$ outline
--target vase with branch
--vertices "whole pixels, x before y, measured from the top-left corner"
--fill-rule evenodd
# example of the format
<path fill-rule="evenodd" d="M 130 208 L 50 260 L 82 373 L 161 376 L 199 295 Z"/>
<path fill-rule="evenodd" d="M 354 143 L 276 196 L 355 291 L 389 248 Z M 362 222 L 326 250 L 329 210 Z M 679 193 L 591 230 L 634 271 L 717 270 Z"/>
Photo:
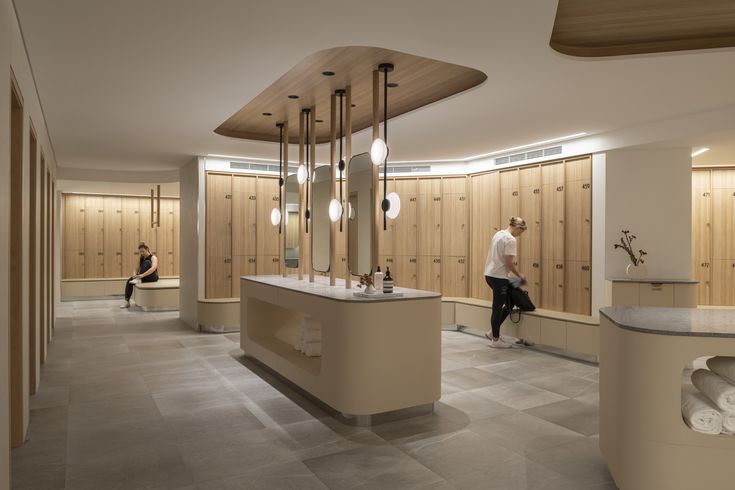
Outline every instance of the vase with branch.
<path fill-rule="evenodd" d="M 614 249 L 621 249 L 628 255 L 630 262 L 626 269 L 626 274 L 632 278 L 640 278 L 646 275 L 646 271 L 645 262 L 644 258 L 648 253 L 641 249 L 636 252 L 633 247 L 632 242 L 638 238 L 635 235 L 631 234 L 630 230 L 622 230 L 622 235 L 618 243 L 613 244 Z"/>

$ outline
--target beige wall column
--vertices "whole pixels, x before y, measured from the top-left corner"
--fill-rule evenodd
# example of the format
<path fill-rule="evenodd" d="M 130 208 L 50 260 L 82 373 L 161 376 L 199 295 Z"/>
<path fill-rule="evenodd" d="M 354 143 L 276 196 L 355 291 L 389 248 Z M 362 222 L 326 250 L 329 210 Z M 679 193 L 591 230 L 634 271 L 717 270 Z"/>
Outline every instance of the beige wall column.
<path fill-rule="evenodd" d="M 287 213 L 286 208 L 286 182 L 288 175 L 288 160 L 289 138 L 289 132 L 288 121 L 283 121 L 283 133 L 284 135 L 282 151 L 283 159 L 283 171 L 282 175 L 283 179 L 283 183 L 281 195 L 281 199 L 279 205 L 281 212 L 281 233 L 279 243 L 279 250 L 282 276 L 286 278 L 288 274 L 285 259 L 285 240 L 286 234 L 285 221 Z"/>
<path fill-rule="evenodd" d="M 336 198 L 336 194 L 337 160 L 338 158 L 336 150 L 336 95 L 333 93 L 330 98 L 330 201 Z M 330 253 L 329 251 L 330 263 L 329 271 L 330 279 L 330 285 L 333 286 L 336 284 L 336 264 L 337 260 L 336 253 L 336 238 L 338 227 L 338 223 L 330 221 L 330 234 L 329 241 Z"/>
<path fill-rule="evenodd" d="M 305 219 L 304 215 L 305 207 L 305 193 L 303 185 L 299 185 L 299 254 L 298 277 L 299 281 L 303 279 L 305 267 L 305 262 L 304 258 L 305 254 L 305 249 L 304 245 L 305 241 Z M 299 114 L 299 167 L 304 164 L 305 152 L 304 144 L 305 142 L 305 117 L 304 113 L 300 111 Z"/>
<path fill-rule="evenodd" d="M 344 198 L 343 202 L 344 224 L 341 238 L 344 242 L 344 248 L 345 254 L 348 254 L 348 220 L 349 220 L 347 203 L 349 202 L 348 188 L 349 163 L 352 156 L 352 92 L 351 84 L 345 87 L 345 117 L 344 136 L 345 140 L 344 145 L 344 158 L 347 165 L 343 174 L 343 194 Z M 349 269 L 349 260 L 345 267 L 345 288 L 351 289 L 351 273 Z"/>
<path fill-rule="evenodd" d="M 381 195 L 379 187 L 380 181 L 380 166 L 373 165 L 372 170 L 372 186 L 373 212 L 371 216 L 371 224 L 373 231 L 373 235 L 371 255 L 371 270 L 375 270 L 378 263 L 378 255 L 382 229 L 380 225 L 381 201 Z M 380 112 L 380 95 L 379 70 L 373 70 L 373 86 L 372 109 L 373 117 L 371 145 L 379 136 Z"/>
<path fill-rule="evenodd" d="M 309 128 L 310 133 L 309 150 L 310 153 L 309 158 L 310 162 L 309 177 L 309 197 L 310 202 L 307 204 L 312 217 L 314 214 L 314 209 L 312 209 L 313 197 L 313 177 L 315 172 L 316 146 L 316 110 L 313 104 L 310 109 Z M 311 225 L 309 229 L 310 236 L 308 242 L 308 257 L 307 262 L 308 266 L 309 282 L 314 282 L 314 278 L 315 278 L 312 261 L 312 242 L 311 237 L 314 231 Z"/>

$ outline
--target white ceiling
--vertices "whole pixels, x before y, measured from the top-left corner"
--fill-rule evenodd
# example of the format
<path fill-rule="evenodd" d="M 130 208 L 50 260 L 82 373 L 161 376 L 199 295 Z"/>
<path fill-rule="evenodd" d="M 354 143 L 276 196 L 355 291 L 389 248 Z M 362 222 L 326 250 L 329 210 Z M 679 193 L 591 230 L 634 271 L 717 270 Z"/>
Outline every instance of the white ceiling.
<path fill-rule="evenodd" d="M 309 53 L 345 44 L 378 46 L 473 67 L 488 73 L 488 82 L 470 91 L 398 118 L 390 125 L 391 157 L 396 160 L 447 159 L 464 157 L 583 131 L 593 134 L 735 104 L 735 49 L 604 59 L 577 59 L 558 54 L 548 46 L 557 3 L 542 0 L 372 0 L 368 2 L 282 0 L 278 1 L 234 0 L 130 0 L 122 2 L 35 0 L 14 0 L 60 167 L 126 170 L 162 170 L 178 168 L 194 155 L 225 154 L 277 159 L 277 145 L 232 139 L 214 134 L 212 130 Z M 369 148 L 366 130 L 354 139 L 355 153 Z M 724 158 L 735 160 L 733 144 Z"/>

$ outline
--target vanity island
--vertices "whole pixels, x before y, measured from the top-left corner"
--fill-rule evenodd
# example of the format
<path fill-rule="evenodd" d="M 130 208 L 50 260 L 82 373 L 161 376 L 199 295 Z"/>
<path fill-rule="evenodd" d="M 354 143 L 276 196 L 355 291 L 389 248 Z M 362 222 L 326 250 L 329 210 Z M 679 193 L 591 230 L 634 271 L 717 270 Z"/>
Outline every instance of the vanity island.
<path fill-rule="evenodd" d="M 415 407 L 432 407 L 441 395 L 441 294 L 404 288 L 395 288 L 397 295 L 379 295 L 368 298 L 354 296 L 355 288 L 346 289 L 343 281 L 331 287 L 327 278 L 317 277 L 314 283 L 290 277 L 274 276 L 243 276 L 241 280 L 241 349 L 333 409 L 347 416 L 369 417 L 377 414 Z M 294 348 L 299 325 L 308 317 L 309 322 L 321 326 L 321 356 L 307 357 Z"/>
<path fill-rule="evenodd" d="M 735 435 L 711 435 L 695 432 L 686 425 L 681 414 L 682 372 L 697 358 L 713 356 L 735 356 L 735 310 L 649 307 L 609 307 L 600 309 L 600 449 L 618 487 L 633 490 L 665 489 L 669 490 L 703 488 L 714 490 L 735 488 Z"/>

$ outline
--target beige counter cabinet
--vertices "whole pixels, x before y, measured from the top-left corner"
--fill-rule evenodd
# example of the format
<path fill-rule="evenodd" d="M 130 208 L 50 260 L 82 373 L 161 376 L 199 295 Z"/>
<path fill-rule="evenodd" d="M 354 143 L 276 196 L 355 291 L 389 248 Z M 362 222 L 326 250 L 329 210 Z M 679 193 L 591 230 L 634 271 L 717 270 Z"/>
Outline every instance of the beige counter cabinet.
<path fill-rule="evenodd" d="M 681 417 L 682 370 L 693 360 L 703 356 L 735 355 L 735 312 L 727 310 L 668 308 L 612 307 L 601 309 L 600 376 L 600 449 L 618 487 L 627 490 L 649 490 L 653 489 L 680 490 L 702 489 L 717 490 L 733 489 L 735 479 L 735 437 L 728 435 L 706 435 L 690 430 Z"/>
<path fill-rule="evenodd" d="M 337 411 L 347 415 L 365 416 L 431 404 L 439 400 L 441 392 L 441 295 L 431 292 L 399 288 L 404 297 L 390 300 L 356 298 L 342 283 L 330 288 L 327 278 L 318 278 L 315 283 L 277 276 L 248 276 L 241 279 L 240 321 L 242 350 Z M 306 357 L 294 349 L 297 327 L 305 316 L 310 316 L 322 326 L 322 356 Z"/>
<path fill-rule="evenodd" d="M 609 279 L 606 282 L 606 305 L 611 306 L 641 306 L 664 307 L 676 307 L 693 308 L 697 306 L 697 292 L 698 282 L 691 280 L 659 280 Z"/>

